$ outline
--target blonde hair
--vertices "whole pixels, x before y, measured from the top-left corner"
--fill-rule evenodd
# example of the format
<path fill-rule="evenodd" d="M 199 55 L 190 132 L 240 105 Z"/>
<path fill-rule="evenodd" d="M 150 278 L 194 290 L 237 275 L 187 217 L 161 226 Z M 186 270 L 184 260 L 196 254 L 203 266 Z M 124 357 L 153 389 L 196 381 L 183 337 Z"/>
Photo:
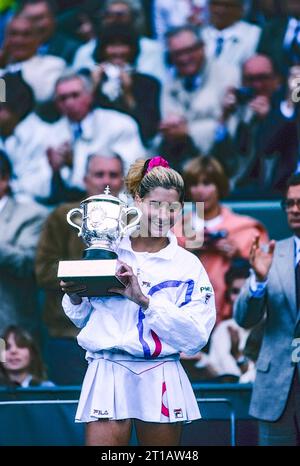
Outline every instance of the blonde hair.
<path fill-rule="evenodd" d="M 134 163 L 132 164 L 125 180 L 125 185 L 129 194 L 134 198 L 137 194 L 140 198 L 144 198 L 152 190 L 158 187 L 166 189 L 175 189 L 178 193 L 180 202 L 184 202 L 184 183 L 183 179 L 179 173 L 173 169 L 161 166 L 157 166 L 151 169 L 149 172 L 145 173 L 149 160 L 139 159 Z"/>

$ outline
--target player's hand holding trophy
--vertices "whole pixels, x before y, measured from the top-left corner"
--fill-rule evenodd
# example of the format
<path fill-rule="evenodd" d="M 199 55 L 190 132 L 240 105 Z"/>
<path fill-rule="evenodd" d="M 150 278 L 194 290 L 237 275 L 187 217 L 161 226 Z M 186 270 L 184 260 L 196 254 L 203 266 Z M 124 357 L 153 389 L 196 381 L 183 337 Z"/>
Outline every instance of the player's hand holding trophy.
<path fill-rule="evenodd" d="M 111 195 L 108 185 L 103 194 L 89 197 L 81 202 L 80 207 L 70 210 L 67 215 L 67 220 L 69 224 L 78 230 L 78 236 L 81 236 L 87 247 L 84 252 L 83 260 L 76 260 L 60 261 L 58 269 L 58 277 L 66 282 L 70 281 L 79 283 L 86 286 L 86 291 L 78 294 L 82 296 L 107 296 L 112 294 L 106 291 L 113 287 L 120 287 L 122 284 L 115 275 L 117 270 L 117 255 L 116 251 L 120 241 L 128 232 L 138 225 L 142 214 L 139 209 L 133 206 L 129 207 L 119 198 Z M 76 217 L 81 216 L 81 222 L 74 223 L 72 219 Z"/>

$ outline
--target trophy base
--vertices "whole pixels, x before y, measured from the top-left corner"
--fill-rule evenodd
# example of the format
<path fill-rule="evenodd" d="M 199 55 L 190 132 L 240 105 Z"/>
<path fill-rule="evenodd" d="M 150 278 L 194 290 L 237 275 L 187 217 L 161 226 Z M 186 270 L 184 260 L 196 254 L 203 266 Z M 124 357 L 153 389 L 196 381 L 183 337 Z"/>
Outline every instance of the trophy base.
<path fill-rule="evenodd" d="M 66 282 L 70 281 L 77 282 L 87 287 L 87 290 L 78 294 L 79 296 L 86 297 L 119 296 L 117 293 L 111 293 L 106 290 L 113 287 L 124 288 L 124 286 L 115 275 L 116 271 L 117 259 L 88 259 L 86 258 L 82 260 L 76 260 L 60 261 L 59 264 L 57 277 Z"/>
<path fill-rule="evenodd" d="M 89 248 L 84 250 L 83 256 L 84 260 L 108 260 L 117 259 L 118 256 L 115 252 L 103 249 L 91 248 Z"/>

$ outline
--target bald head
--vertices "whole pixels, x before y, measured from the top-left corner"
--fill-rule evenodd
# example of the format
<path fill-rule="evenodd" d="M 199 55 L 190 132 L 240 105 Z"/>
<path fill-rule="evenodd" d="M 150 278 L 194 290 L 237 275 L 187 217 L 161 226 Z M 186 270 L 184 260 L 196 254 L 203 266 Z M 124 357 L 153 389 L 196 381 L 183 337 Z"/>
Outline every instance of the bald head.
<path fill-rule="evenodd" d="M 258 95 L 264 95 L 270 98 L 274 92 L 278 87 L 280 83 L 279 78 L 274 68 L 272 61 L 267 56 L 261 55 L 255 55 L 244 63 L 243 68 L 243 82 L 244 86 L 253 88 L 257 96 Z"/>

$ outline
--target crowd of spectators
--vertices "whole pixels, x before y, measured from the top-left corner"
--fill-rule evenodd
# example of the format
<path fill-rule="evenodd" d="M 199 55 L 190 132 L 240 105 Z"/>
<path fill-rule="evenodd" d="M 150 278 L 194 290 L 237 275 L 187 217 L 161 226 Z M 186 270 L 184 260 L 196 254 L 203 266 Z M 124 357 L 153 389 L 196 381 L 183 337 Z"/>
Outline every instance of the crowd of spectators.
<path fill-rule="evenodd" d="M 204 264 L 216 293 L 218 322 L 209 347 L 194 360 L 185 359 L 186 366 L 196 378 L 203 372 L 205 379 L 217 379 L 225 374 L 242 381 L 252 380 L 262 329 L 245 332 L 231 319 L 234 299 L 249 273 L 249 253 L 254 234 L 259 234 L 262 242 L 268 242 L 268 231 L 255 219 L 235 214 L 222 204 L 223 200 L 265 200 L 282 198 L 288 177 L 299 168 L 298 102 L 300 95 L 300 2 L 296 0 L 88 0 L 84 1 L 24 0 L 7 0 L 0 3 L 0 85 L 5 86 L 5 98 L 0 103 L 0 331 L 13 348 L 30 337 L 12 326 L 21 326 L 41 343 L 51 382 L 63 385 L 81 383 L 85 368 L 84 353 L 76 342 L 77 330 L 63 313 L 57 271 L 58 260 L 79 259 L 85 246 L 66 222 L 66 213 L 86 197 L 101 193 L 108 184 L 114 195 L 123 195 L 123 178 L 133 161 L 159 154 L 184 176 L 186 184 L 186 201 L 205 202 L 202 217 L 190 212 L 185 215 L 185 222 L 204 232 L 204 244 L 199 248 L 189 247 L 182 231 L 175 231 L 181 245 L 193 251 Z M 221 364 L 218 356 L 222 351 L 228 355 Z M 37 378 L 42 381 L 46 378 L 44 371 Z M 14 380 L 4 371 L 4 379 Z M 245 358 L 249 345 L 251 356 Z"/>

